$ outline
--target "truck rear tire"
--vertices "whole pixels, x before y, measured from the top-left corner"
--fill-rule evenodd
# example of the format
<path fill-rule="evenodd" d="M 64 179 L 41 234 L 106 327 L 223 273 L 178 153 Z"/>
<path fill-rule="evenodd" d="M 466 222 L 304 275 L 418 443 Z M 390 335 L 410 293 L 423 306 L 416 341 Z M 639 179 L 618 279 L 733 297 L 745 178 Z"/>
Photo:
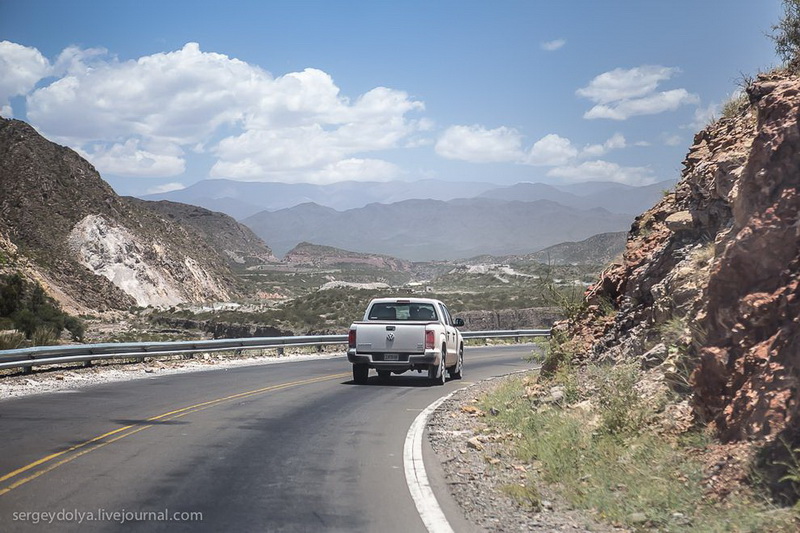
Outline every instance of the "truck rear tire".
<path fill-rule="evenodd" d="M 462 379 L 463 371 L 463 344 L 459 349 L 458 357 L 456 365 L 447 370 L 451 379 L 457 380 Z"/>
<path fill-rule="evenodd" d="M 446 380 L 445 368 L 445 364 L 446 348 L 443 346 L 440 361 L 439 366 L 433 366 L 429 367 L 428 372 L 428 378 L 432 381 L 434 385 L 444 385 Z"/>
<path fill-rule="evenodd" d="M 368 381 L 369 373 L 369 369 L 368 365 L 364 364 L 353 364 L 353 378 L 355 383 L 360 384 L 366 384 Z"/>

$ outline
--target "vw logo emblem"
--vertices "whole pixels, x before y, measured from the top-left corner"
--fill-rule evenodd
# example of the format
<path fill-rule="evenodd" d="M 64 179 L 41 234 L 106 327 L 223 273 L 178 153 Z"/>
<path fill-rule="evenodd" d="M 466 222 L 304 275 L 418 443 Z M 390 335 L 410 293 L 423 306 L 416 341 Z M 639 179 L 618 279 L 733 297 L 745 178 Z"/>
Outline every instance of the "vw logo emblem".
<path fill-rule="evenodd" d="M 388 333 L 387 336 L 387 340 L 389 341 L 393 341 L 395 337 L 394 333 Z"/>

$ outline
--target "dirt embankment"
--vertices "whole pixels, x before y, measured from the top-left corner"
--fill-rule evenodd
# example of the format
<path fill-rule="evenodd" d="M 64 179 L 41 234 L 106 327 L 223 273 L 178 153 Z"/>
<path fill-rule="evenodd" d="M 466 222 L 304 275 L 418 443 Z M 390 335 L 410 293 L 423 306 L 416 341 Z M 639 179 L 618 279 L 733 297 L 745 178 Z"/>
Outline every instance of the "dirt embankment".
<path fill-rule="evenodd" d="M 687 156 L 679 185 L 653 208 L 637 218 L 630 232 L 623 261 L 607 270 L 588 294 L 588 310 L 576 320 L 556 327 L 573 335 L 573 347 L 587 359 L 612 362 L 640 359 L 644 367 L 660 367 L 672 377 L 678 391 L 690 397 L 697 425 L 709 425 L 723 442 L 753 442 L 759 451 L 761 465 L 777 494 L 796 499 L 790 484 L 777 481 L 786 470 L 778 464 L 790 460 L 787 450 L 800 447 L 800 283 L 800 127 L 800 77 L 773 72 L 752 82 L 738 108 L 697 134 Z"/>

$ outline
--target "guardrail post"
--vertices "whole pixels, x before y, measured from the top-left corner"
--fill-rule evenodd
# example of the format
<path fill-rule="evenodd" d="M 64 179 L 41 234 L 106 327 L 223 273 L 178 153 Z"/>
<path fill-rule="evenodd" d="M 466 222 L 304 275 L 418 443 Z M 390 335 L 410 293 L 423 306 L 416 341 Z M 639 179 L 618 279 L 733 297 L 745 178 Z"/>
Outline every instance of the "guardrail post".
<path fill-rule="evenodd" d="M 316 344 L 316 351 L 319 353 L 323 352 L 323 345 L 318 344 L 317 346 Z"/>
<path fill-rule="evenodd" d="M 93 367 L 92 366 L 92 361 L 90 360 L 86 360 L 88 361 L 84 361 L 83 366 L 85 368 Z"/>
<path fill-rule="evenodd" d="M 25 375 L 31 374 L 32 372 L 32 365 L 28 365 L 30 366 L 24 366 L 22 370 L 22 373 Z"/>
<path fill-rule="evenodd" d="M 278 347 L 276 351 L 278 356 L 283 356 L 284 354 L 284 348 L 282 347 Z"/>

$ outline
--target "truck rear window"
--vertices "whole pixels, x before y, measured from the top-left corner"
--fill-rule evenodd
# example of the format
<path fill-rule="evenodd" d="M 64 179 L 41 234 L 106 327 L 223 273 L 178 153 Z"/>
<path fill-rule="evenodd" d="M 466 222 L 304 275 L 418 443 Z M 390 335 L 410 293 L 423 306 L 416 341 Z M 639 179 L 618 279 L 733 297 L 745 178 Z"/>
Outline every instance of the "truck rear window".
<path fill-rule="evenodd" d="M 385 303 L 377 303 L 372 306 L 368 315 L 368 320 L 394 320 L 417 321 L 430 321 L 437 320 L 435 308 L 432 304 L 404 303 L 389 302 Z"/>

